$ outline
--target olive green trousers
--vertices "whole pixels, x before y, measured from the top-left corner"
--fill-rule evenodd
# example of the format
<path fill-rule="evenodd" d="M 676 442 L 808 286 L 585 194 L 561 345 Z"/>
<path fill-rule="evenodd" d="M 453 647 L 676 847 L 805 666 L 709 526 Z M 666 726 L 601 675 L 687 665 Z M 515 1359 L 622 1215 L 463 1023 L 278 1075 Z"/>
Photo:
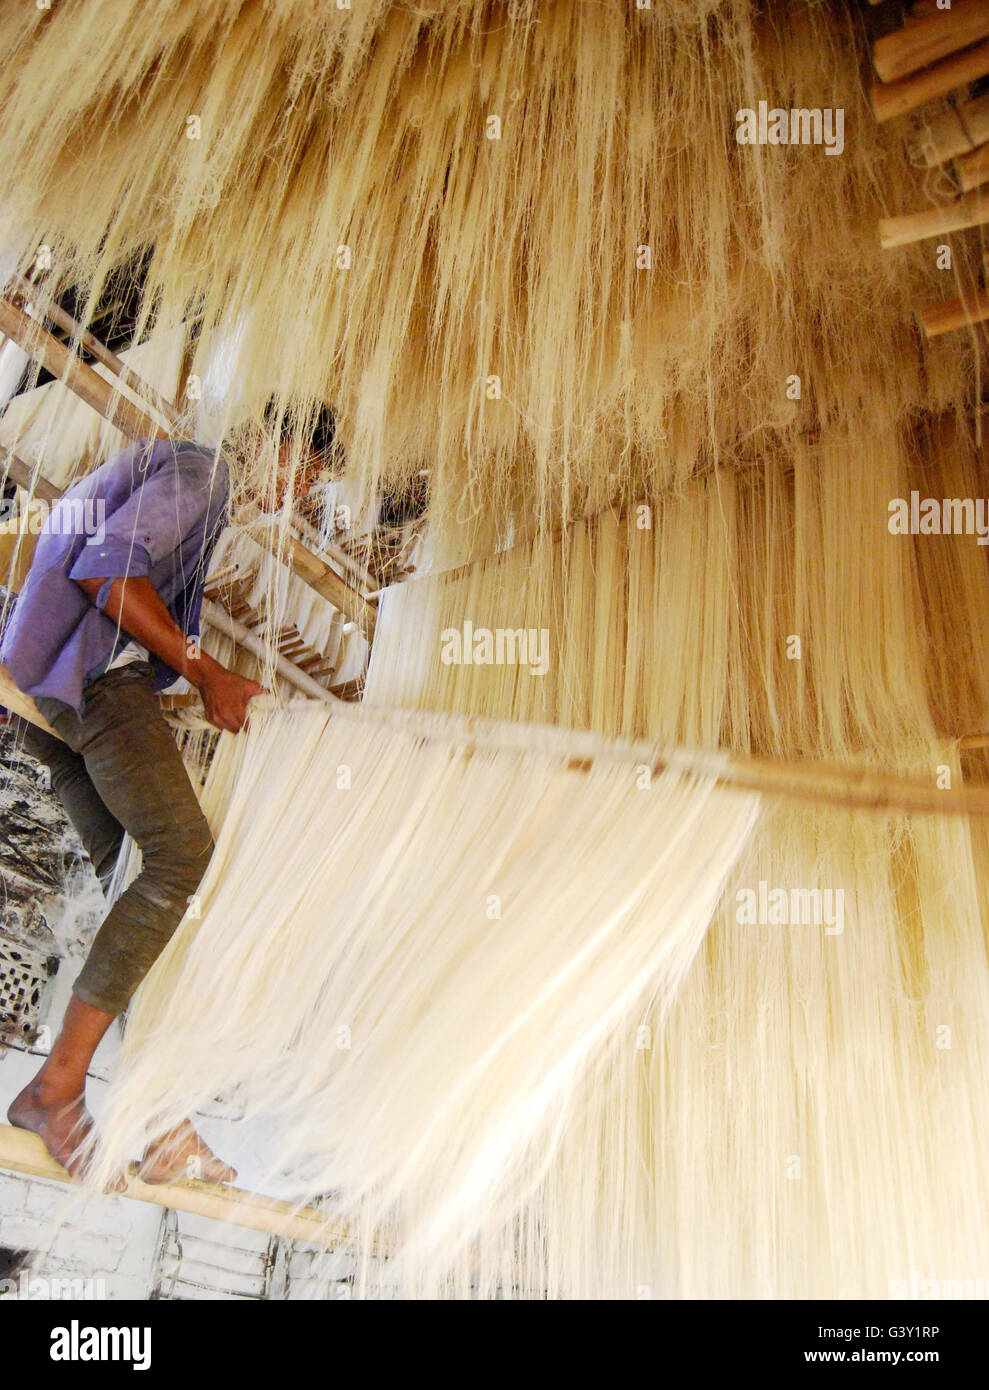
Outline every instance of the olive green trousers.
<path fill-rule="evenodd" d="M 107 1013 L 120 1013 L 167 943 L 187 909 L 213 852 L 212 838 L 175 741 L 162 717 L 149 663 L 137 662 L 106 673 L 85 687 L 82 715 L 58 700 L 38 698 L 37 707 L 64 742 L 36 726 L 24 724 L 23 746 L 50 768 L 51 783 L 105 887 L 109 882 L 126 830 L 142 851 L 143 869 L 108 911 L 72 990 L 81 1000 Z"/>

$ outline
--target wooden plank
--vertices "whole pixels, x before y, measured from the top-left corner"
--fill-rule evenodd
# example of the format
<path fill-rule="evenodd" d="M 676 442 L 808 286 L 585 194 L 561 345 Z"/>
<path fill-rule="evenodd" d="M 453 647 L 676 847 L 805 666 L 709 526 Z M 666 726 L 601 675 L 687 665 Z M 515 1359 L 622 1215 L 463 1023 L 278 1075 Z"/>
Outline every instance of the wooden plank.
<path fill-rule="evenodd" d="M 118 1195 L 135 1200 L 325 1247 L 340 1248 L 348 1245 L 352 1237 L 346 1226 L 311 1207 L 297 1205 L 227 1185 L 211 1184 L 184 1178 L 161 1184 L 147 1184 L 136 1176 L 137 1164 L 132 1164 L 128 1171 L 125 1190 Z M 8 1125 L 0 1125 L 0 1168 L 64 1184 L 79 1185 L 48 1152 L 39 1135 Z"/>
<path fill-rule="evenodd" d="M 881 123 L 906 113 L 973 81 L 989 73 L 989 41 L 983 41 L 930 67 L 890 83 L 875 82 L 870 88 L 869 97 L 875 117 Z"/>
<path fill-rule="evenodd" d="M 982 322 L 989 319 L 989 291 L 981 289 L 962 297 L 953 298 L 928 307 L 922 311 L 921 320 L 927 337 L 931 338 L 964 326 Z"/>
<path fill-rule="evenodd" d="M 934 12 L 880 38 L 873 45 L 872 54 L 875 69 L 882 82 L 890 82 L 912 74 L 989 37 L 989 7 L 984 0 L 953 0 L 951 8 Z"/>
<path fill-rule="evenodd" d="M 168 432 L 142 410 L 133 404 L 87 364 L 83 362 L 41 325 L 9 300 L 0 297 L 0 331 L 14 341 L 36 362 L 47 369 L 77 395 L 123 433 L 133 439 L 166 437 Z"/>
<path fill-rule="evenodd" d="M 20 531 L 20 518 L 6 523 L 0 523 L 0 582 L 14 593 L 19 592 L 25 581 L 33 560 L 37 536 L 30 531 Z"/>
<path fill-rule="evenodd" d="M 919 212 L 881 219 L 878 225 L 880 245 L 885 249 L 911 244 L 929 237 L 962 230 L 989 222 L 989 190 L 978 188 L 947 205 L 925 209 Z"/>

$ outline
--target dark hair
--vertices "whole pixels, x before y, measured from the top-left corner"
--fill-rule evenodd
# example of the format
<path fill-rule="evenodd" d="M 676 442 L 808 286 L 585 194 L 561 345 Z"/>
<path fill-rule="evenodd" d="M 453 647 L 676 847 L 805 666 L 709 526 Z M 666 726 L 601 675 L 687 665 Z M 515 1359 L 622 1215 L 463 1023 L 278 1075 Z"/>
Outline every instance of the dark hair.
<path fill-rule="evenodd" d="M 308 431 L 308 450 L 317 455 L 336 455 L 339 451 L 336 434 L 334 410 L 322 403 L 309 420 Z M 286 406 L 281 416 L 279 444 L 289 443 L 298 430 L 300 418 L 305 419 L 306 415 Z M 263 418 L 268 428 L 273 431 L 278 426 L 280 407 L 279 398 L 272 396 L 266 404 Z"/>

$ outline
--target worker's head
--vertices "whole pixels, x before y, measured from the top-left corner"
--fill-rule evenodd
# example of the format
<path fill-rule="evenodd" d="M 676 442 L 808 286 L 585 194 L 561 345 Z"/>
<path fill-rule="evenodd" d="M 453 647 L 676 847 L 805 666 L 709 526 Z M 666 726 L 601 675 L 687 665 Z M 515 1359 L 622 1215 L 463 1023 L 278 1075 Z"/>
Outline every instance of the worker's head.
<path fill-rule="evenodd" d="M 288 499 L 305 497 L 316 483 L 333 475 L 339 465 L 340 457 L 333 412 L 325 404 L 307 412 L 286 408 L 273 397 L 265 408 L 264 419 L 270 437 L 277 439 L 277 464 L 269 480 L 264 503 L 266 509 L 279 510 Z"/>

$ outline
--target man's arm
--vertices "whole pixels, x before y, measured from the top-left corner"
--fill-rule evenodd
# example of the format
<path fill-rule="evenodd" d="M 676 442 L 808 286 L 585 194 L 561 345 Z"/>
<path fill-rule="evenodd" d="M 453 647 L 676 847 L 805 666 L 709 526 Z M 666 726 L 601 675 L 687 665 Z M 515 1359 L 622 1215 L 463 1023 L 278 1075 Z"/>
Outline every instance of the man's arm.
<path fill-rule="evenodd" d="M 238 732 L 246 721 L 248 700 L 265 689 L 254 681 L 230 671 L 194 646 L 174 621 L 162 599 L 146 576 L 113 579 L 102 611 L 129 635 L 190 681 L 201 692 L 207 718 L 220 729 Z M 82 578 L 75 581 L 94 603 L 107 578 Z"/>

